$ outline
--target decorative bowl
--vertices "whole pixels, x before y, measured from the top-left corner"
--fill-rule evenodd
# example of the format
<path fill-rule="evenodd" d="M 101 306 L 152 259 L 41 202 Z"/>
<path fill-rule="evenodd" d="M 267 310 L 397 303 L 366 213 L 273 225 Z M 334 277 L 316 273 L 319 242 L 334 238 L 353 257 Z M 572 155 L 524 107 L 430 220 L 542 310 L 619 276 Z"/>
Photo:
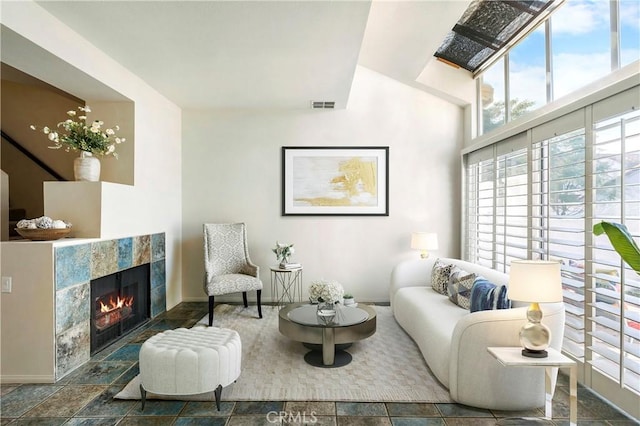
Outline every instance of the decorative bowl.
<path fill-rule="evenodd" d="M 71 231 L 71 228 L 54 228 L 42 229 L 38 228 L 34 229 L 22 228 L 14 228 L 23 238 L 35 241 L 42 241 L 55 240 L 66 237 Z"/>

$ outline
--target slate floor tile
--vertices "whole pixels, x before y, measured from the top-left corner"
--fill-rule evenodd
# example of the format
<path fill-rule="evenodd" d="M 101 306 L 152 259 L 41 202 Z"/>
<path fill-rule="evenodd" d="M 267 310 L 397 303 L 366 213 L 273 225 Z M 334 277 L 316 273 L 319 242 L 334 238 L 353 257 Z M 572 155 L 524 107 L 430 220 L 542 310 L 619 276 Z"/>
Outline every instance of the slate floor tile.
<path fill-rule="evenodd" d="M 374 402 L 336 402 L 336 410 L 338 416 L 387 416 L 387 411 L 384 403 Z"/>
<path fill-rule="evenodd" d="M 441 418 L 411 417 L 391 417 L 390 419 L 393 426 L 446 426 L 445 420 Z"/>
<path fill-rule="evenodd" d="M 279 412 L 284 410 L 284 402 L 280 401 L 240 401 L 235 404 L 234 415 L 257 414 L 263 414 L 265 415 L 271 412 Z"/>
<path fill-rule="evenodd" d="M 117 350 L 103 360 L 108 361 L 124 361 L 137 362 L 139 358 L 139 354 L 140 348 L 143 344 L 128 344 Z"/>
<path fill-rule="evenodd" d="M 40 404 L 25 414 L 25 417 L 71 417 L 83 407 L 105 390 L 108 386 L 96 385 L 67 385 L 62 389 L 55 393 Z"/>
<path fill-rule="evenodd" d="M 97 418 L 92 418 L 74 417 L 69 420 L 64 426 L 113 426 L 117 424 L 121 419 L 116 417 L 112 418 L 107 417 Z"/>
<path fill-rule="evenodd" d="M 227 421 L 226 417 L 211 418 L 203 417 L 186 417 L 180 416 L 176 421 L 173 426 L 225 426 Z"/>
<path fill-rule="evenodd" d="M 373 417 L 367 416 L 337 416 L 337 425 L 340 426 L 391 426 L 392 424 L 389 418 L 380 416 Z"/>
<path fill-rule="evenodd" d="M 132 416 L 175 416 L 179 414 L 186 404 L 185 401 L 155 400 L 146 400 L 144 411 L 142 409 L 140 401 L 135 400 L 136 403 L 127 415 Z"/>
<path fill-rule="evenodd" d="M 110 384 L 132 366 L 132 362 L 112 361 L 96 361 L 94 362 L 88 362 L 71 375 L 69 379 L 69 383 L 82 384 Z"/>
<path fill-rule="evenodd" d="M 124 417 L 136 404 L 140 404 L 140 402 L 136 400 L 122 400 L 113 398 L 123 387 L 119 385 L 111 386 L 91 401 L 77 413 L 77 416 L 84 417 Z"/>
<path fill-rule="evenodd" d="M 177 419 L 174 417 L 159 416 L 149 417 L 127 416 L 117 425 L 120 426 L 171 426 Z"/>
<path fill-rule="evenodd" d="M 493 418 L 493 416 L 489 410 L 486 410 L 462 405 L 458 404 L 440 404 L 435 404 L 443 417 L 489 417 Z"/>
<path fill-rule="evenodd" d="M 0 411 L 3 417 L 19 417 L 28 411 L 48 397 L 58 391 L 62 389 L 62 386 L 54 385 L 23 385 L 2 396 L 0 403 Z"/>
<path fill-rule="evenodd" d="M 24 417 L 15 420 L 11 425 L 22 426 L 56 426 L 66 424 L 64 423 L 69 419 L 65 418 L 58 418 L 54 417 L 50 418 L 34 418 Z"/>
<path fill-rule="evenodd" d="M 120 384 L 125 385 L 127 384 L 134 378 L 139 374 L 139 364 L 135 363 L 112 383 L 116 384 Z"/>
<path fill-rule="evenodd" d="M 234 402 L 228 402 L 222 401 L 220 404 L 220 411 L 218 411 L 215 402 L 210 402 L 192 401 L 187 403 L 180 414 L 181 416 L 192 417 L 199 417 L 203 416 L 214 417 L 229 417 L 233 411 L 235 404 Z"/>
<path fill-rule="evenodd" d="M 275 425 L 279 425 L 282 423 L 271 423 L 267 420 L 265 415 L 234 415 L 228 420 L 227 426 L 260 426 Z"/>
<path fill-rule="evenodd" d="M 463 417 L 465 418 L 457 417 L 453 417 L 449 418 L 444 418 L 446 426 L 494 426 L 497 424 L 496 419 L 490 418 L 483 418 Z"/>
<path fill-rule="evenodd" d="M 433 417 L 439 417 L 440 414 L 435 404 L 423 403 L 387 403 L 386 405 L 389 416 L 410 416 Z"/>

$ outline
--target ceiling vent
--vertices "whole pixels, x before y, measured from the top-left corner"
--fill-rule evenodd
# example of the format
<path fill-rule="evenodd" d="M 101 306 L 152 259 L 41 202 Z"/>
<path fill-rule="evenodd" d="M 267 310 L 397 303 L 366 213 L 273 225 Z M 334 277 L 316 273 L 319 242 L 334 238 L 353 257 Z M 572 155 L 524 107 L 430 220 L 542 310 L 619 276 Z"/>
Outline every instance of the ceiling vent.
<path fill-rule="evenodd" d="M 328 102 L 326 101 L 311 101 L 311 108 L 314 109 L 334 109 L 335 107 L 335 102 L 333 101 Z"/>

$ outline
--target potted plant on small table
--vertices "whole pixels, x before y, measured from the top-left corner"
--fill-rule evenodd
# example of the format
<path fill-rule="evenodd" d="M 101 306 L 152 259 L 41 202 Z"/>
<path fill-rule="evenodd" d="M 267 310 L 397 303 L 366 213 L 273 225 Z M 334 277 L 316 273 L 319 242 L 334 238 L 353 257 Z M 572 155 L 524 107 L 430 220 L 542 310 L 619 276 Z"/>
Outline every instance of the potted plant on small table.
<path fill-rule="evenodd" d="M 354 306 L 358 305 L 356 303 L 353 295 L 349 293 L 345 293 L 343 297 L 343 304 L 346 306 Z"/>

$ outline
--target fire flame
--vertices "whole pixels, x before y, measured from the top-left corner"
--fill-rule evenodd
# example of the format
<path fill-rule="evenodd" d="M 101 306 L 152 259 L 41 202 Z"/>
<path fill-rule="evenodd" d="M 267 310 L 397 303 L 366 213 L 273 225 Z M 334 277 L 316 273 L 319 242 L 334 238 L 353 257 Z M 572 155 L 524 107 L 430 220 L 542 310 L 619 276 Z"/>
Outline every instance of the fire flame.
<path fill-rule="evenodd" d="M 130 307 L 133 305 L 134 298 L 133 296 L 121 298 L 118 296 L 116 300 L 110 297 L 108 305 L 106 305 L 100 300 L 100 312 L 105 313 L 111 312 L 117 309 L 120 309 L 125 306 Z"/>

